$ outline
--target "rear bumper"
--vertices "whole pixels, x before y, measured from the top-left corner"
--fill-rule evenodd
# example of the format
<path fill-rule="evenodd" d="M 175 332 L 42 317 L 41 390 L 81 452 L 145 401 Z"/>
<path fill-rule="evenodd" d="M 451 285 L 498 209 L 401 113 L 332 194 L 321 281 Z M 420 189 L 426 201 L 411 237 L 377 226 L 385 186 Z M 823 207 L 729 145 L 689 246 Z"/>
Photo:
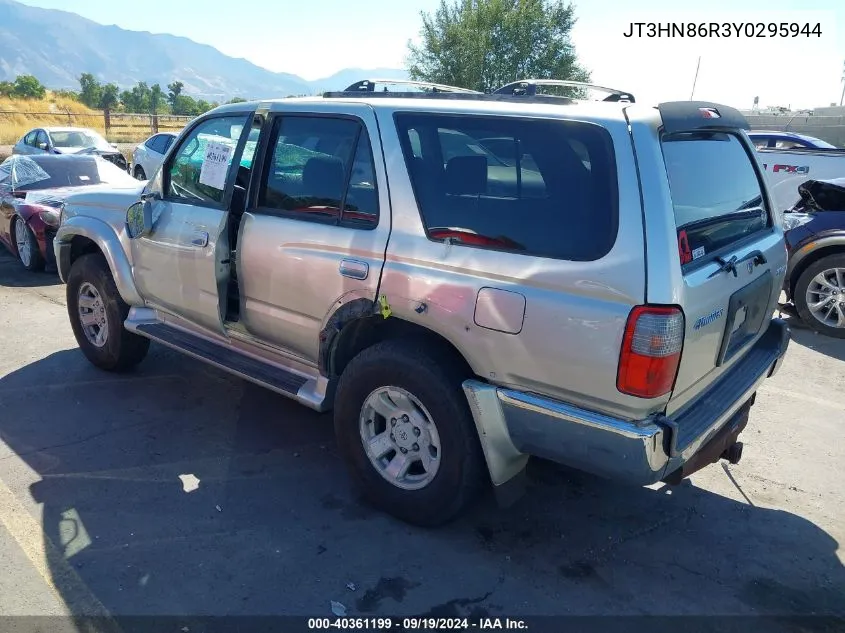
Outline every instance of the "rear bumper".
<path fill-rule="evenodd" d="M 697 399 L 671 417 L 659 416 L 640 421 L 627 421 L 589 411 L 536 395 L 502 388 L 471 380 L 463 384 L 478 430 L 493 483 L 497 485 L 503 484 L 521 471 L 530 455 L 547 459 L 597 475 L 638 485 L 647 485 L 667 478 L 674 473 L 686 476 L 718 458 L 708 459 L 726 441 L 734 441 L 744 426 L 754 396 L 762 381 L 778 372 L 789 344 L 789 329 L 783 320 L 774 319 L 766 332 L 735 366 Z"/>

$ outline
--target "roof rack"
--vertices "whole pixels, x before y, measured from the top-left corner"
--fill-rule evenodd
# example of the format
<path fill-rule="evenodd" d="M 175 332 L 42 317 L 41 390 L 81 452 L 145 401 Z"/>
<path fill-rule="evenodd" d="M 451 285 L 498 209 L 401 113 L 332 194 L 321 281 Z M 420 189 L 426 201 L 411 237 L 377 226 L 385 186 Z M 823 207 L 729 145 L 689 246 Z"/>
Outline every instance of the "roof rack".
<path fill-rule="evenodd" d="M 407 80 L 385 79 L 365 79 L 354 83 L 346 88 L 343 92 L 375 92 L 375 87 L 377 83 L 385 86 L 384 92 L 389 92 L 387 86 L 395 85 L 411 86 L 429 90 L 436 93 L 442 93 L 483 94 L 478 91 L 436 83 Z"/>
<path fill-rule="evenodd" d="M 342 91 L 326 92 L 322 94 L 323 98 L 351 99 L 358 98 L 417 99 L 491 102 L 528 103 L 563 105 L 575 103 L 575 101 L 569 98 L 538 94 L 533 96 L 517 96 L 506 94 L 495 94 L 472 92 L 393 92 L 376 91 L 372 92 L 360 91 Z"/>
<path fill-rule="evenodd" d="M 546 79 L 525 79 L 507 84 L 494 91 L 494 94 L 518 96 L 528 96 L 532 97 L 537 96 L 537 86 L 548 86 L 582 88 L 587 88 L 608 93 L 610 95 L 601 100 L 613 102 L 624 101 L 635 103 L 635 98 L 631 93 L 612 88 L 581 82 L 564 80 Z"/>

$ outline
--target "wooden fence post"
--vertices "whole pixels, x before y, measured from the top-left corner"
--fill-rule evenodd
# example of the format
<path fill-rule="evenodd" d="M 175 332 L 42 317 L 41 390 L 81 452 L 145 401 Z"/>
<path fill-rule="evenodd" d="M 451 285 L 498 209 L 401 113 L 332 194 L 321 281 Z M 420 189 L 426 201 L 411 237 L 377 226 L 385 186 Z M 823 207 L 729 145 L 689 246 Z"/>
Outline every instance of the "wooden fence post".
<path fill-rule="evenodd" d="M 157 134 L 159 131 L 159 116 L 157 113 L 152 115 L 152 134 Z"/>
<path fill-rule="evenodd" d="M 110 118 L 110 108 L 105 108 L 103 112 L 104 119 L 104 123 L 105 133 L 107 137 L 110 132 L 111 123 Z"/>

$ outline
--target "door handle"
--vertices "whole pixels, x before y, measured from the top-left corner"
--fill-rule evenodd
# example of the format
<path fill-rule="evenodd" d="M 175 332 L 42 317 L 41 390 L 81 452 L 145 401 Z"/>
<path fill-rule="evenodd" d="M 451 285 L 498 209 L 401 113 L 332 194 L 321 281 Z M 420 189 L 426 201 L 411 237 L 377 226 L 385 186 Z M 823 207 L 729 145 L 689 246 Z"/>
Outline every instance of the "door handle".
<path fill-rule="evenodd" d="M 360 280 L 365 280 L 368 276 L 369 267 L 368 263 L 357 260 L 348 259 L 344 259 L 340 262 L 339 271 L 342 276 Z"/>
<path fill-rule="evenodd" d="M 191 244 L 195 246 L 203 247 L 207 246 L 209 240 L 209 236 L 207 232 L 196 232 L 191 240 Z"/>

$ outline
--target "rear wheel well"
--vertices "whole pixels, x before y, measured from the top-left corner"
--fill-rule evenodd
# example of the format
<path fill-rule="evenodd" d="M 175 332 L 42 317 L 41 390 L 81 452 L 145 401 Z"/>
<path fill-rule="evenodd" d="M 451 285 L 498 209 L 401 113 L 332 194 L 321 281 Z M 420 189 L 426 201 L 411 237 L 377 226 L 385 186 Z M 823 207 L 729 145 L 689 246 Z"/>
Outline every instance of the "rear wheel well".
<path fill-rule="evenodd" d="M 794 291 L 800 277 L 806 269 L 814 263 L 825 257 L 832 255 L 845 253 L 845 247 L 841 244 L 833 244 L 831 245 L 822 247 L 804 257 L 795 269 L 791 272 L 789 280 L 789 299 L 794 301 Z"/>
<path fill-rule="evenodd" d="M 450 362 L 458 367 L 462 375 L 469 377 L 474 375 L 472 368 L 461 352 L 443 336 L 423 326 L 395 317 L 386 319 L 379 315 L 358 318 L 346 324 L 341 330 L 327 351 L 325 370 L 329 377 L 339 377 L 350 361 L 362 351 L 381 341 L 396 339 L 411 339 L 425 341 L 426 345 L 440 350 Z"/>
<path fill-rule="evenodd" d="M 10 221 L 10 240 L 14 247 L 16 254 L 17 250 L 16 235 L 17 225 L 16 218 L 20 216 L 16 215 L 13 215 Z"/>

